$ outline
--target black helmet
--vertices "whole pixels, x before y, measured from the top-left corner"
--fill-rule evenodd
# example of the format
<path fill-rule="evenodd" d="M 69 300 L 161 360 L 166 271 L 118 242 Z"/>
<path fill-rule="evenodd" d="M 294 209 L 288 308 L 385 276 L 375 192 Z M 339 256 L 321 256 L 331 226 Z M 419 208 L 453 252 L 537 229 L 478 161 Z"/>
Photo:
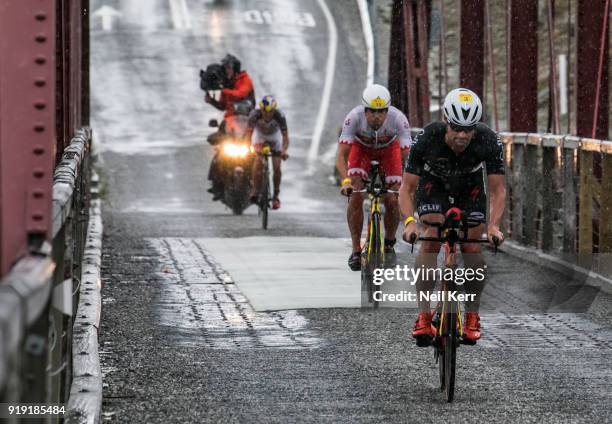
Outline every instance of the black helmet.
<path fill-rule="evenodd" d="M 239 59 L 232 55 L 228 54 L 222 59 L 221 64 L 224 66 L 229 66 L 233 69 L 236 74 L 240 72 L 241 70 L 241 63 Z"/>

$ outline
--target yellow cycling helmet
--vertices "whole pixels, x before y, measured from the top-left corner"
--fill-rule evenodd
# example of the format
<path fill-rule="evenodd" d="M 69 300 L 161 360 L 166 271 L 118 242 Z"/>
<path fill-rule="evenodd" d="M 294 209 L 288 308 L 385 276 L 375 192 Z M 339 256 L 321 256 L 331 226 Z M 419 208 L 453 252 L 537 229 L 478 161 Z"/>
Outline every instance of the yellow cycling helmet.
<path fill-rule="evenodd" d="M 273 96 L 269 95 L 265 95 L 259 103 L 259 108 L 263 111 L 270 112 L 276 109 L 277 107 L 277 103 Z"/>

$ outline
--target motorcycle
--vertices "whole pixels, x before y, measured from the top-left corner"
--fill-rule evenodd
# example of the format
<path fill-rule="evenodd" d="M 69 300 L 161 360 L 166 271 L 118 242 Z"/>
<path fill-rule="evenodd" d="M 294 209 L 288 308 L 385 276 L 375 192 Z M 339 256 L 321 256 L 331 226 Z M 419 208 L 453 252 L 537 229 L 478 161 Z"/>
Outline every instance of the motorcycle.
<path fill-rule="evenodd" d="M 244 139 L 248 121 L 247 117 L 243 115 L 235 115 L 225 119 L 221 126 L 223 130 L 214 144 L 216 157 L 218 164 L 218 175 L 224 188 L 223 196 L 221 201 L 232 210 L 235 215 L 240 215 L 250 205 L 249 194 L 251 187 L 251 171 L 255 155 L 251 152 L 250 140 Z M 219 127 L 217 120 L 213 119 L 209 122 L 209 127 Z"/>

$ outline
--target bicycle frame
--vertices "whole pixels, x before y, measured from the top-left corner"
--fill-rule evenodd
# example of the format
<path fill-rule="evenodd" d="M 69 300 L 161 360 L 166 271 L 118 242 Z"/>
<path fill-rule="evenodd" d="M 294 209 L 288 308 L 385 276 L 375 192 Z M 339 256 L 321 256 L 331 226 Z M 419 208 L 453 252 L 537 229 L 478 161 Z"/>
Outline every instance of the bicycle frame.
<path fill-rule="evenodd" d="M 442 298 L 436 307 L 435 319 L 440 319 L 436 324 L 436 333 L 433 340 L 434 354 L 439 366 L 441 390 L 445 391 L 447 402 L 452 402 L 454 395 L 456 360 L 456 346 L 461 343 L 466 343 L 463 338 L 463 320 L 460 300 L 450 300 L 448 293 L 457 288 L 454 280 L 449 281 L 442 279 Z M 443 223 L 439 224 L 429 223 L 438 227 L 438 237 L 418 237 L 422 241 L 441 242 L 444 249 L 444 264 L 446 269 L 455 269 L 457 265 L 457 245 L 464 243 L 486 243 L 488 239 L 468 239 L 469 222 L 463 213 L 456 208 L 448 211 Z M 497 242 L 495 237 L 494 242 L 497 250 Z"/>
<path fill-rule="evenodd" d="M 370 212 L 368 222 L 367 237 L 366 244 L 362 250 L 362 293 L 364 293 L 364 283 L 368 296 L 368 303 L 372 303 L 376 309 L 379 302 L 375 301 L 373 297 L 374 289 L 371 273 L 374 268 L 384 266 L 385 259 L 384 248 L 384 239 L 382 227 L 382 217 L 381 200 L 382 196 L 388 193 L 398 193 L 398 191 L 388 189 L 386 185 L 384 174 L 380 169 L 380 165 L 378 161 L 371 161 L 370 179 L 365 181 L 365 188 L 358 190 L 353 190 L 353 193 L 367 193 L 370 200 Z"/>

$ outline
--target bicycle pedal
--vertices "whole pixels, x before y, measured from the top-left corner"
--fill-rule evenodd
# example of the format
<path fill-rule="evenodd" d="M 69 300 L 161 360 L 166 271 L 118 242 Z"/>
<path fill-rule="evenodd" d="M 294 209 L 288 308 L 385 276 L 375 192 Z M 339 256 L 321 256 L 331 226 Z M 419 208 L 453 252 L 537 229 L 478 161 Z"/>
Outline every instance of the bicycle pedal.
<path fill-rule="evenodd" d="M 460 344 L 471 346 L 473 346 L 477 344 L 477 342 L 478 341 L 469 339 L 461 338 Z"/>
<path fill-rule="evenodd" d="M 424 335 L 419 336 L 415 337 L 416 343 L 418 347 L 427 347 L 431 346 L 433 340 L 433 336 Z"/>

